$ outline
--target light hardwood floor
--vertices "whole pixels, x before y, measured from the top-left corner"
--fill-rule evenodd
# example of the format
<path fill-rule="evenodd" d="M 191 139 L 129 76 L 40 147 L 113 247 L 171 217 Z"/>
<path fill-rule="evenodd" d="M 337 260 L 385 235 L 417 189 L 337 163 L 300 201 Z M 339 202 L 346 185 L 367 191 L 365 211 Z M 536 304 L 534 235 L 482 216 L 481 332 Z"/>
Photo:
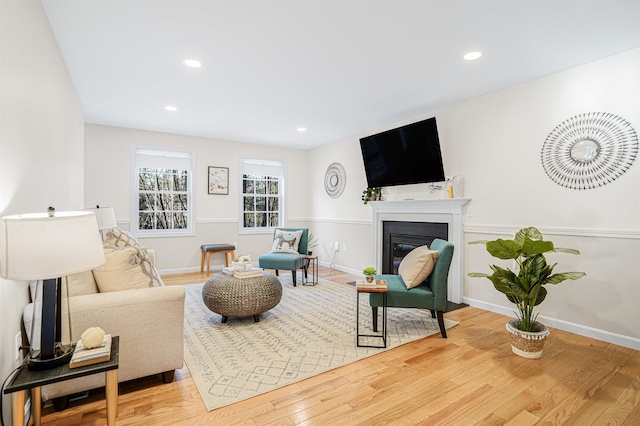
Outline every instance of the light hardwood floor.
<path fill-rule="evenodd" d="M 207 412 L 186 366 L 179 370 L 172 384 L 163 384 L 158 376 L 120 384 L 118 425 L 387 425 L 613 425 L 640 425 L 640 352 L 554 329 L 540 360 L 526 360 L 512 354 L 505 329 L 506 317 L 471 307 L 444 314 L 461 323 L 448 331 L 448 339 L 442 339 L 438 334 L 239 403 Z M 104 395 L 96 391 L 86 399 L 73 403 L 69 409 L 56 413 L 50 407 L 43 410 L 43 424 L 72 425 L 103 425 L 107 422 Z M 195 273 L 162 277 L 168 285 L 203 282 L 208 278 L 205 274 Z M 343 284 L 358 277 L 321 267 L 319 277 Z"/>

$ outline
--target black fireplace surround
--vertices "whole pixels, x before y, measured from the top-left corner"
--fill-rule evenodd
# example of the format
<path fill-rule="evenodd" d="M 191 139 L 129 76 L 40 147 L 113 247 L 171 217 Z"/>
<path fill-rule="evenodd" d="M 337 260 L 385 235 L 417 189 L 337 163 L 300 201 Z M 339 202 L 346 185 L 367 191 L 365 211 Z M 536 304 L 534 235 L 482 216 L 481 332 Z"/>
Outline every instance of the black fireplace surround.
<path fill-rule="evenodd" d="M 448 223 L 422 222 L 390 221 L 383 221 L 382 274 L 398 274 L 398 267 L 403 258 L 412 250 L 417 247 L 426 245 L 430 246 L 433 240 L 437 238 L 448 241 Z"/>

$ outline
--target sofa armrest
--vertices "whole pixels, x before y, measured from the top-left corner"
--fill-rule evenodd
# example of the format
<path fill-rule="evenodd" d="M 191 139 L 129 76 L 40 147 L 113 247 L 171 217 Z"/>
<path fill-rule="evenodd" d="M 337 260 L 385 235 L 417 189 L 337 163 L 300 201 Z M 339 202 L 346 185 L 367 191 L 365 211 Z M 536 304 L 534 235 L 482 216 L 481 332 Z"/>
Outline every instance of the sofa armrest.
<path fill-rule="evenodd" d="M 87 328 L 96 326 L 115 336 L 120 336 L 118 383 L 163 372 L 183 368 L 183 348 L 184 302 L 185 294 L 183 286 L 165 286 L 76 296 L 69 299 L 71 315 L 72 340 L 76 342 Z M 94 375 L 45 386 L 42 390 L 43 400 L 104 386 L 104 375 Z M 68 321 L 64 312 L 63 323 Z"/>

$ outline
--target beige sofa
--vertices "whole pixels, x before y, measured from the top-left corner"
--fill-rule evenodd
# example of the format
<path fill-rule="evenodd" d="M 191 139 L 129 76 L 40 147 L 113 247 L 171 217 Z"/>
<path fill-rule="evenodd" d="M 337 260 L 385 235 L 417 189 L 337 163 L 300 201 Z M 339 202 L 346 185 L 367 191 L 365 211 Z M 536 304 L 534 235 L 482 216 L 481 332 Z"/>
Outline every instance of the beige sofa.
<path fill-rule="evenodd" d="M 96 270 L 69 277 L 69 309 L 71 317 L 71 341 L 77 342 L 83 331 L 90 327 L 101 327 L 106 333 L 120 337 L 118 383 L 161 373 L 166 384 L 172 381 L 175 370 L 183 367 L 184 290 L 183 286 L 164 286 L 146 250 L 136 247 L 124 246 L 116 247 L 105 243 L 106 265 Z M 44 386 L 41 392 L 43 401 L 105 386 L 103 373 Z M 30 334 L 33 302 L 24 309 L 25 330 Z M 56 401 L 56 408 L 63 408 L 66 397 Z M 63 324 L 68 324 L 66 306 L 63 306 Z M 69 340 L 69 334 L 66 330 L 62 340 Z M 37 312 L 35 325 L 39 323 L 39 316 Z M 36 350 L 39 344 L 36 340 L 33 345 Z M 35 299 L 34 289 L 31 296 Z"/>

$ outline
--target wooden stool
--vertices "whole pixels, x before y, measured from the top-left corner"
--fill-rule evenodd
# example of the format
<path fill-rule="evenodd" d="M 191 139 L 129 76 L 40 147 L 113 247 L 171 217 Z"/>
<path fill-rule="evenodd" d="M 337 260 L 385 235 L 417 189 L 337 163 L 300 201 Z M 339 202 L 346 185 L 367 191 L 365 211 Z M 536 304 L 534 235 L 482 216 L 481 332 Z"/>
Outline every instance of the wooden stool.
<path fill-rule="evenodd" d="M 212 253 L 224 252 L 225 256 L 225 263 L 228 268 L 229 264 L 229 260 L 228 255 L 230 255 L 232 261 L 234 257 L 235 246 L 228 244 L 211 244 L 207 245 L 201 245 L 201 273 L 204 269 L 205 257 L 206 252 L 206 262 L 207 266 L 206 271 L 208 275 L 210 272 L 210 257 Z"/>

